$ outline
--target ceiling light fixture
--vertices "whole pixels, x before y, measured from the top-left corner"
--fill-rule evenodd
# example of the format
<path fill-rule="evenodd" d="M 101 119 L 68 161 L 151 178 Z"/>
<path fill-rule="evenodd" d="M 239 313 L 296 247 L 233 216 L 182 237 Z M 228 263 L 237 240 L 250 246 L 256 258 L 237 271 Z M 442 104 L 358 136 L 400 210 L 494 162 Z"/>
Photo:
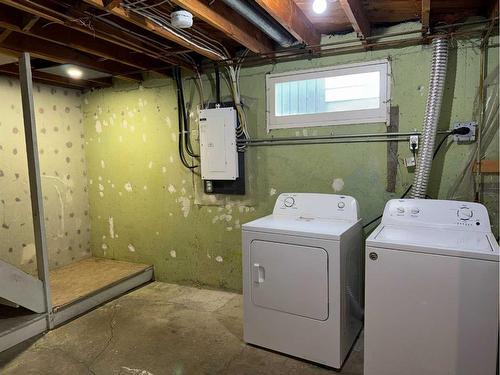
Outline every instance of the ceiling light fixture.
<path fill-rule="evenodd" d="M 316 14 L 320 14 L 324 13 L 327 7 L 327 1 L 325 0 L 314 0 L 312 6 L 313 10 Z"/>
<path fill-rule="evenodd" d="M 83 71 L 75 67 L 69 67 L 66 71 L 67 75 L 71 78 L 75 79 L 79 79 L 82 78 L 83 74 Z"/>

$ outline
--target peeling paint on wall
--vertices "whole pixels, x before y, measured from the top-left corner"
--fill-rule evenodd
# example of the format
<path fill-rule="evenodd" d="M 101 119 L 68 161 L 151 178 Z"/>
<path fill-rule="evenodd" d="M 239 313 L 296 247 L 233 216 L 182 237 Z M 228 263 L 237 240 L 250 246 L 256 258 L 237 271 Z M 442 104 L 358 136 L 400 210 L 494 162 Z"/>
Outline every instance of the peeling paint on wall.
<path fill-rule="evenodd" d="M 336 193 L 342 191 L 344 187 L 344 180 L 341 178 L 334 178 L 332 184 L 331 183 L 332 188 Z"/>
<path fill-rule="evenodd" d="M 113 258 L 155 264 L 155 276 L 158 280 L 186 282 L 241 290 L 241 224 L 271 213 L 277 196 L 282 191 L 295 192 L 338 193 L 352 195 L 359 200 L 362 217 L 369 221 L 380 214 L 386 201 L 401 194 L 412 180 L 412 174 L 399 168 L 395 193 L 386 193 L 386 143 L 325 144 L 321 145 L 266 147 L 249 147 L 246 154 L 247 196 L 239 197 L 204 194 L 199 177 L 182 167 L 177 154 L 177 104 L 175 88 L 171 80 L 147 81 L 141 90 L 102 89 L 87 93 L 84 108 L 89 176 L 95 182 L 104 171 L 99 164 L 101 159 L 106 161 L 105 178 L 113 181 L 117 187 L 124 187 L 127 182 L 133 190 L 119 189 L 105 189 L 106 194 L 101 200 L 97 184 L 90 185 L 93 250 L 97 256 L 107 256 L 100 248 L 102 234 L 109 234 L 108 217 L 112 216 L 125 235 L 113 240 Z M 252 137 L 259 138 L 270 136 L 265 126 L 265 74 L 271 70 L 281 72 L 373 60 L 390 57 L 393 76 L 392 102 L 400 108 L 401 131 L 408 131 L 421 125 L 425 106 L 425 89 L 415 89 L 423 82 L 428 82 L 431 52 L 427 47 L 415 46 L 383 51 L 373 51 L 265 66 L 242 69 L 240 85 L 244 99 L 248 106 L 248 121 Z M 443 107 L 446 116 L 439 125 L 443 130 L 451 122 L 472 118 L 472 105 L 477 84 L 479 56 L 470 44 L 456 48 L 450 68 L 455 78 L 453 89 L 446 92 Z M 444 199 L 450 183 L 466 158 L 471 147 L 452 145 L 437 171 L 443 171 L 443 176 L 433 175 L 430 183 L 437 190 L 431 193 Z M 355 125 L 272 131 L 271 136 L 292 136 L 387 132 L 384 124 Z M 118 123 L 126 126 L 104 127 L 102 133 L 96 133 L 95 123 L 115 116 Z M 186 81 L 186 92 L 197 98 L 192 81 Z M 403 31 L 419 25 L 410 24 L 387 31 Z M 128 250 L 128 243 L 133 243 L 138 250 L 134 252 Z M 177 252 L 175 262 L 170 254 L 173 248 Z M 142 134 L 148 134 L 146 148 Z M 333 39 L 351 38 L 355 35 L 347 35 Z M 223 261 L 218 263 L 215 256 L 220 256 Z M 129 130 L 132 125 L 137 130 L 133 133 Z"/>
<path fill-rule="evenodd" d="M 87 174 L 84 147 L 84 129 L 81 109 L 82 97 L 79 91 L 35 84 L 34 89 L 35 118 L 36 122 L 47 243 L 50 269 L 61 266 L 90 255 L 90 237 L 89 202 L 87 192 Z M 36 274 L 36 266 L 30 194 L 19 82 L 15 79 L 0 77 L 0 111 L 2 115 L 0 119 L 0 217 L 2 223 L 0 230 L 0 259 L 21 268 L 25 272 Z"/>

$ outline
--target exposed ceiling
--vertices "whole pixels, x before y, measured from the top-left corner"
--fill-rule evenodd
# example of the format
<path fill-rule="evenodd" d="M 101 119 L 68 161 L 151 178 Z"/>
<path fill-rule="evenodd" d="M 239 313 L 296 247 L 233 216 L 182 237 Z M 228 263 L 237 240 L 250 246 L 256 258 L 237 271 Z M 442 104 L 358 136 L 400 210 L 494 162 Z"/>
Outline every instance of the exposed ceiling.
<path fill-rule="evenodd" d="M 44 82 L 82 88 L 111 85 L 110 77 L 74 80 L 52 74 L 50 67 L 62 64 L 73 64 L 127 80 L 138 81 L 142 79 L 141 73 L 147 71 L 169 74 L 171 68 L 176 65 L 192 71 L 202 61 L 210 60 L 219 61 L 235 55 L 246 48 L 257 54 L 272 54 L 278 45 L 269 35 L 231 8 L 225 0 L 0 0 L 0 52 L 14 57 L 23 52 L 30 52 L 33 58 L 34 78 Z M 374 26 L 389 25 L 412 20 L 421 20 L 424 35 L 436 24 L 460 22 L 471 16 L 498 17 L 498 1 L 491 0 L 327 0 L 328 5 L 325 13 L 318 15 L 312 11 L 313 0 L 242 0 L 263 14 L 283 32 L 307 47 L 319 44 L 320 34 L 345 33 L 354 30 L 364 44 Z M 194 26 L 186 31 L 172 28 L 170 24 L 170 13 L 178 7 L 188 10 L 194 15 Z M 0 74 L 17 75 L 16 62 L 3 62 L 0 58 Z"/>

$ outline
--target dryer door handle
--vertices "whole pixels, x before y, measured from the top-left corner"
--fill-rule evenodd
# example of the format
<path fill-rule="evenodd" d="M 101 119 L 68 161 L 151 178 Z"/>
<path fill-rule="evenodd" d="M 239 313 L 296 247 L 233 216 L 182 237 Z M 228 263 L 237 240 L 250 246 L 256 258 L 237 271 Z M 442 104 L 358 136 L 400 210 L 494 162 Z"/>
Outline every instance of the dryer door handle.
<path fill-rule="evenodd" d="M 262 266 L 258 263 L 254 263 L 253 266 L 253 280 L 254 282 L 259 284 L 264 282 L 265 274 L 265 270 L 263 266 Z"/>

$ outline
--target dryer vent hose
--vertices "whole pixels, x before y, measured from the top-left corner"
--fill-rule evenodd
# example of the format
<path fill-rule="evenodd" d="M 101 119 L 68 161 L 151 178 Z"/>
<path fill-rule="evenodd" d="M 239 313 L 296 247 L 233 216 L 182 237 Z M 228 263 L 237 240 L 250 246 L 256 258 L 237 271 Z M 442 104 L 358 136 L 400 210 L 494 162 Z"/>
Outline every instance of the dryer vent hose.
<path fill-rule="evenodd" d="M 435 38 L 432 43 L 433 50 L 432 57 L 432 63 L 428 95 L 423 125 L 423 130 L 420 149 L 415 172 L 413 187 L 410 194 L 410 198 L 425 198 L 432 164 L 436 136 L 438 125 L 447 70 L 448 50 L 448 40 L 445 36 Z"/>

